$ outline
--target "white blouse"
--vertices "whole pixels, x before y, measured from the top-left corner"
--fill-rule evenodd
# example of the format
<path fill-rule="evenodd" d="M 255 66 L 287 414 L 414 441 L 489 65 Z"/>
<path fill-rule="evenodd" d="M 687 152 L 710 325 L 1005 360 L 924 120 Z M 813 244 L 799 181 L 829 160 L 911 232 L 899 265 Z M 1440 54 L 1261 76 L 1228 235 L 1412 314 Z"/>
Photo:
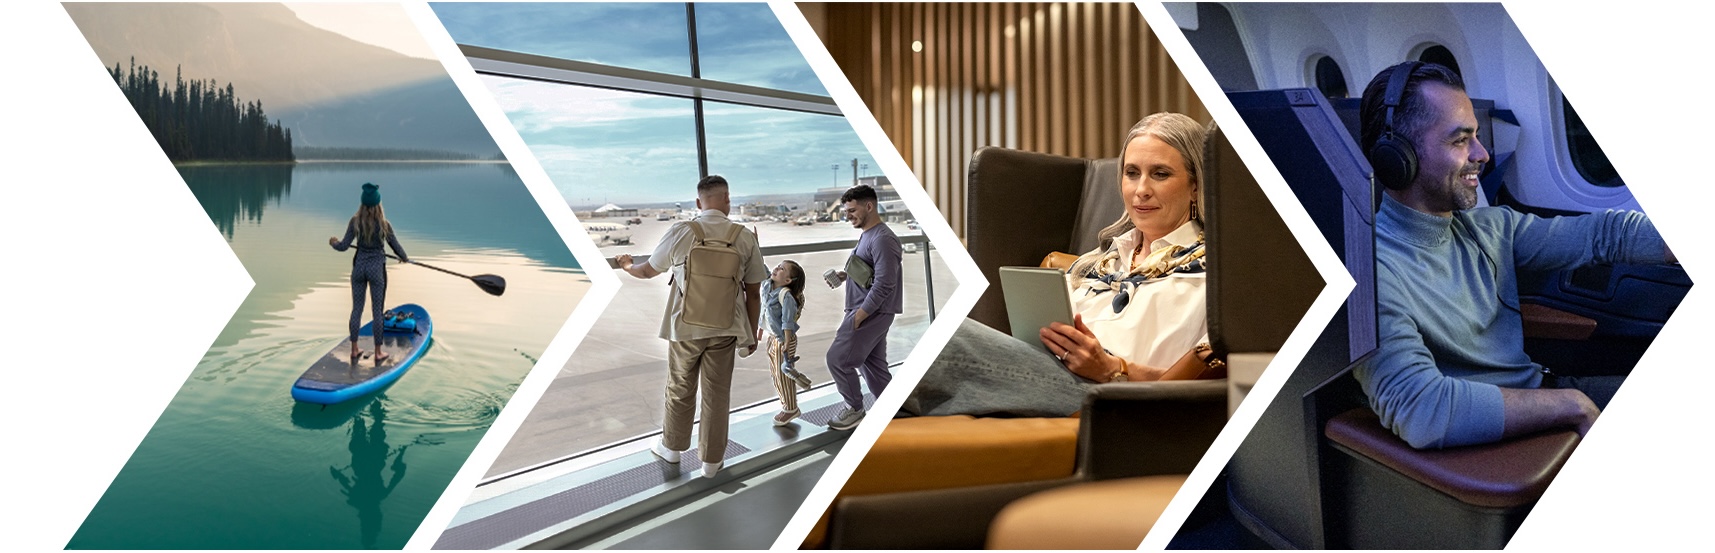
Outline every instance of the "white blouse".
<path fill-rule="evenodd" d="M 1132 293 L 1129 301 L 1117 313 L 1113 308 L 1115 297 L 1123 293 L 1098 280 L 1068 275 L 1073 308 L 1108 351 L 1129 361 L 1151 367 L 1164 368 L 1171 366 L 1198 344 L 1208 341 L 1205 287 L 1206 274 L 1202 272 L 1182 273 L 1175 272 L 1135 287 L 1125 286 Z M 1150 244 L 1150 252 L 1176 245 L 1188 247 L 1195 244 L 1201 232 L 1200 224 L 1192 220 Z M 1142 237 L 1137 229 L 1113 239 L 1112 249 L 1120 252 L 1120 273 L 1130 272 L 1133 259 L 1130 253 Z"/>

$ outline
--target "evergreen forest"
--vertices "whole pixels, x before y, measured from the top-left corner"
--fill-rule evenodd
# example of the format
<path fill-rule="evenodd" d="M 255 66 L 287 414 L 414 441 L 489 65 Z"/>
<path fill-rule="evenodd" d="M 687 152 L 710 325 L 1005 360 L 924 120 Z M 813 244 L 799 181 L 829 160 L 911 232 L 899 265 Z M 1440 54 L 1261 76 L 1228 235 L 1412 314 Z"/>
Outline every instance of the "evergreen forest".
<path fill-rule="evenodd" d="M 247 102 L 240 100 L 230 82 L 222 88 L 214 79 L 186 81 L 177 67 L 172 83 L 161 83 L 159 73 L 146 65 L 138 66 L 133 58 L 128 69 L 116 63 L 109 72 L 170 161 L 294 161 L 291 132 L 278 122 L 269 123 L 260 101 Z"/>

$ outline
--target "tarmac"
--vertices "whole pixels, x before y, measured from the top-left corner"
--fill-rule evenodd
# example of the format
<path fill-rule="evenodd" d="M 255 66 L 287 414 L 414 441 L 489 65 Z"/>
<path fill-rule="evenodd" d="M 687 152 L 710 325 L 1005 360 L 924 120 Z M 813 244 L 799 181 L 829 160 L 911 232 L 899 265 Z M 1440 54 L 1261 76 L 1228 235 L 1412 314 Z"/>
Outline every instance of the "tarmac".
<path fill-rule="evenodd" d="M 668 279 L 665 275 L 642 281 L 617 271 L 623 286 L 488 472 L 491 476 L 571 456 L 580 452 L 658 432 L 664 404 L 667 343 L 658 337 L 668 292 Z M 843 289 L 829 289 L 819 276 L 826 268 L 843 267 L 849 249 L 766 257 L 768 268 L 786 258 L 803 264 L 809 278 L 801 323 L 798 369 L 820 384 L 831 380 L 823 357 L 843 316 Z M 888 337 L 888 357 L 893 363 L 903 360 L 929 325 L 924 252 L 905 253 L 903 264 L 905 314 L 897 316 Z M 859 232 L 843 222 L 799 226 L 783 223 L 746 223 L 756 228 L 764 246 L 856 239 Z M 761 351 L 737 361 L 732 384 L 732 409 L 776 398 L 765 354 Z M 601 252 L 610 257 L 620 253 L 647 254 L 670 224 L 647 216 L 644 224 L 634 226 L 631 245 L 604 245 Z M 937 312 L 958 284 L 936 250 L 929 250 Z M 918 234 L 901 224 L 889 224 L 899 235 Z"/>

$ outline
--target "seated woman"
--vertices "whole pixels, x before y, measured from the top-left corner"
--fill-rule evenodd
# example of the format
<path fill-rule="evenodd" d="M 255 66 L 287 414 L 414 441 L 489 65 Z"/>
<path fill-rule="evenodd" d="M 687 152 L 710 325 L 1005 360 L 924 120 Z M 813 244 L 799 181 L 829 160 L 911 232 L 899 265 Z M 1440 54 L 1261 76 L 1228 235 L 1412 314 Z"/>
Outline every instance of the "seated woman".
<path fill-rule="evenodd" d="M 1136 123 L 1125 139 L 1121 156 L 1119 196 L 1126 214 L 1098 234 L 1100 246 L 1076 259 L 1067 274 L 1074 314 L 1074 325 L 1055 323 L 1040 330 L 1040 338 L 1048 353 L 975 321 L 965 320 L 907 400 L 902 411 L 918 415 L 957 415 L 1066 416 L 1079 410 L 1089 385 L 1109 382 L 1196 378 L 1208 369 L 1204 244 L 1199 203 L 1207 129 L 1185 115 L 1159 112 Z"/>

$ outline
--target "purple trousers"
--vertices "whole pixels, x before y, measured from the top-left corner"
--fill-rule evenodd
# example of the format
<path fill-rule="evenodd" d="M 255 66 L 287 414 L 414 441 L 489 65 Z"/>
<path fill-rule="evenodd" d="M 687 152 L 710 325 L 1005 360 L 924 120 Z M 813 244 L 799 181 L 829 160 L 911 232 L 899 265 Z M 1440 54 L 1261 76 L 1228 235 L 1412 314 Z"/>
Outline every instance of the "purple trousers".
<path fill-rule="evenodd" d="M 873 314 L 868 316 L 858 328 L 852 328 L 852 311 L 847 311 L 826 356 L 826 363 L 838 390 L 850 410 L 863 410 L 863 395 L 859 382 L 859 374 L 867 382 L 870 392 L 879 398 L 891 380 L 886 350 L 888 332 L 895 315 L 890 313 Z"/>

